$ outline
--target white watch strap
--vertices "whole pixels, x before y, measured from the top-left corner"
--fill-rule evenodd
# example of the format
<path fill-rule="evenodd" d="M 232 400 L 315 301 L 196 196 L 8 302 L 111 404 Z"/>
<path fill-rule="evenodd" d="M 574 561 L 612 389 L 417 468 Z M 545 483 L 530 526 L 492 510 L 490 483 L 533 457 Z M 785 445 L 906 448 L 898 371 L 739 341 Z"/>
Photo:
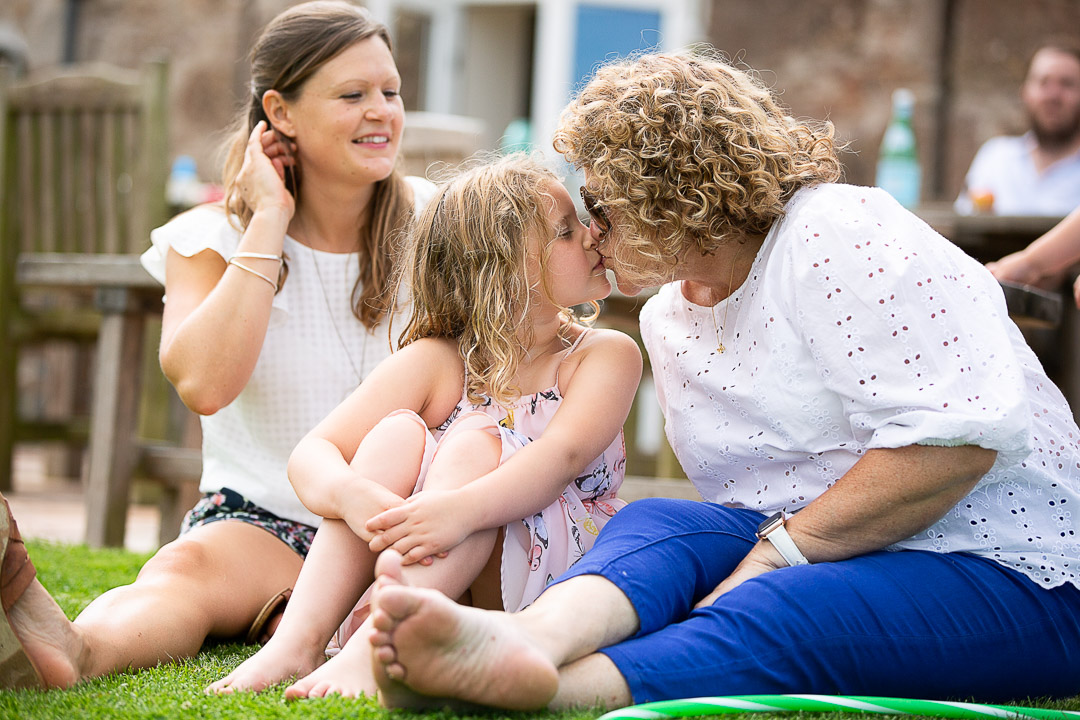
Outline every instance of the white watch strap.
<path fill-rule="evenodd" d="M 764 538 L 773 544 L 774 548 L 780 553 L 789 566 L 804 565 L 810 564 L 808 560 L 799 549 L 783 524 L 779 524 L 769 532 Z"/>

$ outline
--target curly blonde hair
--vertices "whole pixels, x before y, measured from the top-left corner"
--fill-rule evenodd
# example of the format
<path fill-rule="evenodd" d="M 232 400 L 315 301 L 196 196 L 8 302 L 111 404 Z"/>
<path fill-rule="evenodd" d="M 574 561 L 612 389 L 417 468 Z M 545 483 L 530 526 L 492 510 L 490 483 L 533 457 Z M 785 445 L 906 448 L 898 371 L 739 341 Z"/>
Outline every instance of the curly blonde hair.
<path fill-rule="evenodd" d="M 520 153 L 500 158 L 478 159 L 442 185 L 418 218 L 403 244 L 400 283 L 409 289 L 412 306 L 410 318 L 398 341 L 401 348 L 422 337 L 455 338 L 467 372 L 468 395 L 471 402 L 482 402 L 485 397 L 505 406 L 522 394 L 513 381 L 532 339 L 527 319 L 537 290 L 552 303 L 546 268 L 556 230 L 549 221 L 548 210 L 554 201 L 549 188 L 561 180 L 537 157 Z M 571 308 L 557 306 L 569 322 L 578 319 Z M 589 319 L 598 311 L 597 303 L 590 303 L 592 310 Z"/>
<path fill-rule="evenodd" d="M 617 217 L 615 260 L 623 276 L 644 286 L 669 280 L 662 268 L 671 268 L 689 247 L 708 255 L 726 242 L 766 232 L 782 214 L 786 203 L 800 187 L 838 180 L 842 175 L 832 124 L 793 120 L 758 78 L 733 66 L 712 50 L 699 48 L 694 53 L 644 54 L 602 66 L 563 112 L 552 144 L 569 162 L 589 173 L 589 186 L 608 213 Z"/>
<path fill-rule="evenodd" d="M 236 184 L 250 133 L 259 121 L 272 126 L 263 109 L 262 100 L 267 90 L 278 90 L 289 102 L 297 99 L 309 79 L 326 63 L 361 41 L 377 36 L 392 51 L 391 38 L 386 27 L 373 19 L 367 9 L 342 0 L 313 0 L 285 9 L 265 27 L 250 52 L 250 91 L 243 113 L 236 121 L 227 145 L 223 170 L 224 204 L 231 217 L 238 221 L 240 230 L 246 229 L 253 212 L 244 201 Z M 386 178 L 376 183 L 368 222 L 358 229 L 357 246 L 360 273 L 352 292 L 353 314 L 369 329 L 373 329 L 386 314 L 393 301 L 390 291 L 393 277 L 393 248 L 395 235 L 405 230 L 412 218 L 411 190 L 396 169 Z M 303 201 L 301 173 L 288 172 L 285 185 L 299 203 Z M 288 274 L 285 266 L 282 282 Z"/>

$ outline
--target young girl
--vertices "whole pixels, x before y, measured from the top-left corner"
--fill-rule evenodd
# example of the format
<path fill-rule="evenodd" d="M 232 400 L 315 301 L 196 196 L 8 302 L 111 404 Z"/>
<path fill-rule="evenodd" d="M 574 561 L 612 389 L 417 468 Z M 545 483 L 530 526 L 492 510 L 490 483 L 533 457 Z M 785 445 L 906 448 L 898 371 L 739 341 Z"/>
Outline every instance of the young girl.
<path fill-rule="evenodd" d="M 302 501 L 327 511 L 277 633 L 260 651 L 208 691 L 259 690 L 293 676 L 302 678 L 286 691 L 287 698 L 373 692 L 365 601 L 356 601 L 372 581 L 375 555 L 388 547 L 404 554 L 408 579 L 475 606 L 516 611 L 530 604 L 548 582 L 579 559 L 590 547 L 600 529 L 623 503 L 615 497 L 624 475 L 625 455 L 621 431 L 641 375 L 641 355 L 634 341 L 620 332 L 585 327 L 570 308 L 595 303 L 610 292 L 602 255 L 559 180 L 535 160 L 519 154 L 473 168 L 441 187 L 418 221 L 407 242 L 402 281 L 411 288 L 413 310 L 398 352 L 380 364 L 353 394 L 300 443 L 290 459 L 290 477 Z M 326 645 L 336 630 L 340 653 L 323 666 Z"/>

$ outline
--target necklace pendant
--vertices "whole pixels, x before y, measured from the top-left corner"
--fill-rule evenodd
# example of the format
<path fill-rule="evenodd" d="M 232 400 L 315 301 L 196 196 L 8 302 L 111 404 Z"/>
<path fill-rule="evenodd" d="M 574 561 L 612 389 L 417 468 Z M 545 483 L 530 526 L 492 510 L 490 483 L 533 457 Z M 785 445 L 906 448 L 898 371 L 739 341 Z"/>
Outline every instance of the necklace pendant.
<path fill-rule="evenodd" d="M 725 347 L 722 343 L 718 343 L 717 349 L 719 353 L 723 354 L 724 353 L 726 349 Z"/>

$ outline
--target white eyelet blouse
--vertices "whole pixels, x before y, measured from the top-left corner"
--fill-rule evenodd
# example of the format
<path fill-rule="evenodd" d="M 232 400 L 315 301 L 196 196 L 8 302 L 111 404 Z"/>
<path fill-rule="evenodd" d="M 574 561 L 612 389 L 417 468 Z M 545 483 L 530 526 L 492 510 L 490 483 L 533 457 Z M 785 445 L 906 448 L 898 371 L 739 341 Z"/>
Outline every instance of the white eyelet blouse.
<path fill-rule="evenodd" d="M 963 551 L 991 558 L 1050 588 L 1068 582 L 1079 587 L 1080 549 L 1071 510 L 1080 508 L 1080 433 L 1062 393 L 1051 382 L 1007 313 L 999 286 L 988 271 L 878 189 L 835 184 L 798 191 L 768 235 L 743 286 L 714 309 L 718 318 L 726 316 L 725 353 L 718 353 L 711 309 L 687 302 L 676 283 L 664 287 L 641 310 L 641 327 L 665 418 L 667 437 L 688 476 L 705 499 L 766 512 L 799 510 L 831 486 L 866 450 L 919 444 L 946 445 L 973 444 L 999 451 L 996 463 L 973 491 L 927 530 L 892 547 L 946 552 Z"/>

